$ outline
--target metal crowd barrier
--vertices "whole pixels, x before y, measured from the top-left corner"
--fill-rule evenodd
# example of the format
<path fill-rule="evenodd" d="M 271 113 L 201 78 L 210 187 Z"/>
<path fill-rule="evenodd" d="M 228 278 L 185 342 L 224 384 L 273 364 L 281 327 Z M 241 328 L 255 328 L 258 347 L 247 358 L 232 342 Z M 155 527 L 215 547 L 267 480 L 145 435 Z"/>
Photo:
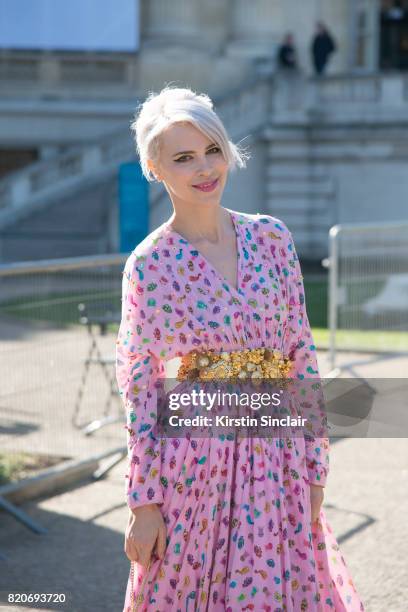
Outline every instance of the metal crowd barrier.
<path fill-rule="evenodd" d="M 363 224 L 343 224 L 332 227 L 329 234 L 330 253 L 328 262 L 329 268 L 329 319 L 330 337 L 329 342 L 331 368 L 335 369 L 338 350 L 363 351 L 378 353 L 408 353 L 408 221 Z"/>
<path fill-rule="evenodd" d="M 3 452 L 30 452 L 69 459 L 79 459 L 125 445 L 125 412 L 117 391 L 114 363 L 115 343 L 120 320 L 122 275 L 126 254 L 96 256 L 0 265 L 0 358 L 2 383 L 0 389 L 0 446 Z"/>

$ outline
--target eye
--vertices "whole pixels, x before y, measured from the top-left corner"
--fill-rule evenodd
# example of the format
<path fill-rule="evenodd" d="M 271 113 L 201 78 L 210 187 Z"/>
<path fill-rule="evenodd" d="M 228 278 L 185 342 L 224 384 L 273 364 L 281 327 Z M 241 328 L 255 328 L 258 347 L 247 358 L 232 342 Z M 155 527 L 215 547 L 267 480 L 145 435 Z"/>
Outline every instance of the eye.
<path fill-rule="evenodd" d="M 187 155 L 183 155 L 173 161 L 178 162 L 184 163 L 183 162 L 189 161 L 192 157 L 191 155 L 185 154 Z M 207 150 L 207 153 L 214 154 L 220 153 L 221 151 L 220 147 L 216 146 L 214 146 Z"/>

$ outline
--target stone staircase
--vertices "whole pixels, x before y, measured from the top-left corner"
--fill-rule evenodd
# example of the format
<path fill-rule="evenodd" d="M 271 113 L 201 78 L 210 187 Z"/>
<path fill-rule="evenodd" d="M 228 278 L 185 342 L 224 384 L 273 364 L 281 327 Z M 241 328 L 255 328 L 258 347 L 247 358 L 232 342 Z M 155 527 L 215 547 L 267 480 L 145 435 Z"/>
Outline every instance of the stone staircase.
<path fill-rule="evenodd" d="M 392 156 L 405 159 L 407 149 L 400 126 L 408 125 L 408 77 L 403 74 L 343 75 L 322 78 L 310 78 L 301 74 L 292 78 L 276 78 L 272 92 L 271 113 L 270 120 L 264 134 L 268 147 L 266 165 L 266 207 L 269 213 L 282 218 L 293 233 L 297 249 L 304 259 L 317 260 L 328 255 L 328 234 L 330 227 L 345 219 L 353 219 L 352 204 L 341 199 L 341 189 L 347 192 L 351 189 L 341 181 L 347 181 L 344 164 L 362 163 L 362 160 L 387 160 Z M 384 136 L 374 136 L 375 130 L 381 124 L 384 128 Z M 360 193 L 356 184 L 355 193 Z"/>
<path fill-rule="evenodd" d="M 9 225 L 0 232 L 0 259 L 2 263 L 22 261 L 34 261 L 40 259 L 51 259 L 114 252 L 117 248 L 112 230 L 117 222 L 116 218 L 117 214 L 117 181 L 108 176 L 94 184 L 83 186 L 76 191 L 59 197 L 58 204 L 36 209 L 29 214 L 22 217 L 15 223 Z"/>
<path fill-rule="evenodd" d="M 122 163 L 135 159 L 134 146 L 130 132 L 127 128 L 107 135 L 85 146 L 74 148 L 49 160 L 38 162 L 0 180 L 0 258 L 2 262 L 44 258 L 55 252 L 54 246 L 58 245 L 58 257 L 99 253 L 118 249 L 113 238 L 118 224 L 111 209 L 117 210 L 116 186 L 118 166 Z M 256 75 L 215 102 L 216 109 L 222 118 L 233 140 L 238 141 L 250 134 L 254 139 L 261 133 L 268 119 L 271 81 L 268 77 Z M 151 209 L 158 207 L 166 195 L 165 189 L 156 187 L 152 191 Z M 62 227 L 65 238 L 61 234 Z"/>
<path fill-rule="evenodd" d="M 331 226 L 335 224 L 337 218 L 336 203 L 337 186 L 334 178 L 330 176 L 330 167 L 323 159 L 315 160 L 311 153 L 309 129 L 296 128 L 278 129 L 268 128 L 265 133 L 269 143 L 267 165 L 266 208 L 270 214 L 283 219 L 293 234 L 297 249 L 302 255 L 314 260 L 324 257 L 328 251 L 328 233 Z"/>

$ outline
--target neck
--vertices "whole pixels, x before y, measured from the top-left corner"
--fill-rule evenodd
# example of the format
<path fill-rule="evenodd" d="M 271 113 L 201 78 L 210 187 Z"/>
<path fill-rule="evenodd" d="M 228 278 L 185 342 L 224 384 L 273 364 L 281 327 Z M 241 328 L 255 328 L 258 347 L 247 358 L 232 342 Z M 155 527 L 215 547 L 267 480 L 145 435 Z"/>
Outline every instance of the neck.
<path fill-rule="evenodd" d="M 202 242 L 209 242 L 215 244 L 221 243 L 226 238 L 230 224 L 230 216 L 228 211 L 219 205 L 199 210 L 195 210 L 193 215 L 190 208 L 186 211 L 175 209 L 172 216 L 168 222 L 172 229 L 177 232 L 186 237 L 189 241 L 197 243 Z"/>

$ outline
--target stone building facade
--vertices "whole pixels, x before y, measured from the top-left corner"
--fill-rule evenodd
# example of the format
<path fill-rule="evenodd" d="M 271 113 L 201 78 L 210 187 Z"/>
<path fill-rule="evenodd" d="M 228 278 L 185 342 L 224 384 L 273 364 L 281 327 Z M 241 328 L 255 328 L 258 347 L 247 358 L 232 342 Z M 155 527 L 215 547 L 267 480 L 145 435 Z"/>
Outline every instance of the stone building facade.
<path fill-rule="evenodd" d="M 114 206 L 114 165 L 133 155 L 128 124 L 138 101 L 169 82 L 184 85 L 211 94 L 234 139 L 243 139 L 253 153 L 247 169 L 232 176 L 224 197 L 227 207 L 256 212 L 270 212 L 285 219 L 293 230 L 303 256 L 317 259 L 327 254 L 327 231 L 333 223 L 406 218 L 408 109 L 408 78 L 404 68 L 407 39 L 408 2 L 401 2 L 402 13 L 397 13 L 392 0 L 163 0 L 140 0 L 140 49 L 135 53 L 76 53 L 43 51 L 31 52 L 2 49 L 0 53 L 0 164 L 5 174 L 28 163 L 37 161 L 0 183 L 0 232 L 39 211 L 39 205 L 69 197 L 69 184 L 78 191 L 92 179 L 112 181 L 111 200 L 105 198 L 103 207 Z M 310 55 L 310 43 L 318 20 L 325 22 L 336 39 L 337 49 L 323 78 L 314 78 Z M 291 77 L 276 70 L 276 52 L 285 32 L 294 33 L 300 65 L 300 73 Z M 151 226 L 157 225 L 169 212 L 169 202 L 155 185 L 151 191 Z M 117 249 L 115 214 L 101 215 L 107 221 L 97 248 L 102 252 Z M 69 154 L 73 176 L 67 181 L 61 170 Z M 8 245 L 2 240 L 3 259 L 10 259 Z M 47 179 L 54 176 L 52 190 Z"/>

